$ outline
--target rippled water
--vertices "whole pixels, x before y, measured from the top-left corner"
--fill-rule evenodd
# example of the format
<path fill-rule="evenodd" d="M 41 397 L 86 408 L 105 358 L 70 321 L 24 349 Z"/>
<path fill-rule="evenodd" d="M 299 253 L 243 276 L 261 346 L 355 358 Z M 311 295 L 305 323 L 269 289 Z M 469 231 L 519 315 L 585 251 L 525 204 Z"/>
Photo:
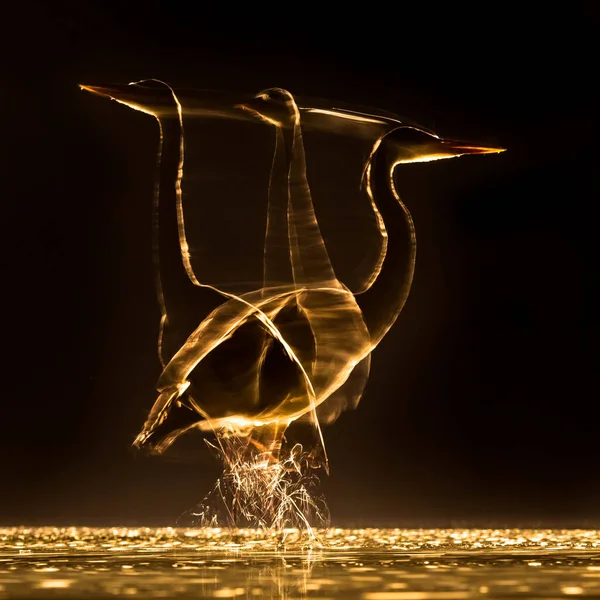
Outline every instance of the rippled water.
<path fill-rule="evenodd" d="M 388 600 L 489 598 L 551 598 L 581 596 L 600 598 L 600 531 L 568 530 L 469 530 L 333 529 L 319 532 L 319 545 L 292 531 L 279 535 L 250 530 L 180 529 L 0 528 L 0 598 L 108 598 L 132 596 L 143 598 L 337 599 Z"/>

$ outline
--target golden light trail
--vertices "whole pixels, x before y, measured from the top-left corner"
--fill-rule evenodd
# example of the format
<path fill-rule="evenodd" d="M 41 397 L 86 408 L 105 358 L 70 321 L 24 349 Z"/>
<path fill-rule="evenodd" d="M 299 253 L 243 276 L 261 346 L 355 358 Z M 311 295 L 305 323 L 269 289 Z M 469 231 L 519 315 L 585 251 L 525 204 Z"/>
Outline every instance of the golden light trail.
<path fill-rule="evenodd" d="M 157 384 L 158 396 L 134 444 L 163 452 L 184 433 L 195 430 L 214 433 L 216 442 L 208 444 L 223 460 L 224 473 L 211 493 L 194 513 L 199 524 L 283 528 L 325 524 L 327 507 L 317 495 L 316 468 L 328 465 L 320 424 L 333 422 L 343 410 L 359 402 L 368 377 L 371 353 L 394 323 L 408 297 L 414 273 L 416 242 L 413 220 L 396 192 L 393 176 L 398 165 L 503 150 L 443 140 L 428 131 L 402 123 L 401 119 L 345 109 L 300 107 L 288 91 L 276 87 L 225 106 L 208 105 L 204 113 L 196 96 L 178 94 L 165 82 L 146 80 L 123 86 L 102 87 L 82 85 L 82 89 L 111 99 L 157 118 L 160 133 L 154 223 L 157 290 L 161 312 L 159 354 L 163 368 Z M 215 115 L 269 129 L 274 142 L 265 196 L 267 204 L 260 284 L 250 291 L 232 291 L 207 280 L 188 240 L 186 181 L 203 173 L 203 163 L 188 164 L 187 153 L 200 145 L 204 122 Z M 362 159 L 362 197 L 369 204 L 381 242 L 378 258 L 353 291 L 337 278 L 314 210 L 302 129 L 305 123 L 335 133 L 342 122 L 350 122 L 370 144 L 371 151 Z M 313 423 L 317 443 L 307 449 L 286 440 L 287 426 L 302 419 Z M 170 425 L 169 421 L 176 413 L 186 418 Z M 329 198 L 344 211 L 343 198 Z M 193 197 L 195 203 L 209 203 L 211 198 Z M 191 125 L 195 135 L 184 134 Z"/>

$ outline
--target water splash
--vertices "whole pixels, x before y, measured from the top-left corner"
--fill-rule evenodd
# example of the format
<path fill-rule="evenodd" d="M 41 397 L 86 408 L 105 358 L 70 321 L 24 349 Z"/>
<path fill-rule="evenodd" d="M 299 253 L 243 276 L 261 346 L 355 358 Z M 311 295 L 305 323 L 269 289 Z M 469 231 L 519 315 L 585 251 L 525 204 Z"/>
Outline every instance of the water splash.
<path fill-rule="evenodd" d="M 314 529 L 327 527 L 329 523 L 329 512 L 323 496 L 319 492 L 318 470 L 321 466 L 321 459 L 312 451 L 305 451 L 301 444 L 281 448 L 278 453 L 274 455 L 273 444 L 261 444 L 251 437 L 229 436 L 219 435 L 216 444 L 206 442 L 221 460 L 224 466 L 223 473 L 212 490 L 197 508 L 185 515 L 185 522 L 194 527 L 245 527 L 255 529 L 267 529 L 282 531 L 294 529 L 307 532 L 306 543 L 313 544 L 319 540 Z M 285 544 L 285 535 L 280 542 Z"/>

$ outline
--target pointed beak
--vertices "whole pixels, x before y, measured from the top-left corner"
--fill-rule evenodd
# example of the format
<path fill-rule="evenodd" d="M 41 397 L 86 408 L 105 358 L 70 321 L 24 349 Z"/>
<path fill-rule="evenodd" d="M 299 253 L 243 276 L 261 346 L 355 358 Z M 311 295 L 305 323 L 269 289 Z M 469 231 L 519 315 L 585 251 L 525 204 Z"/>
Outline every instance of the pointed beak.
<path fill-rule="evenodd" d="M 400 142 L 398 147 L 400 150 L 398 158 L 394 165 L 421 162 L 428 162 L 467 155 L 497 153 L 504 152 L 504 148 L 451 140 L 445 140 L 431 136 L 425 141 L 404 143 Z"/>
<path fill-rule="evenodd" d="M 91 93 L 125 103 L 130 102 L 134 102 L 139 95 L 139 87 L 133 84 L 88 85 L 86 84 L 79 84 L 80 89 Z"/>
<path fill-rule="evenodd" d="M 113 97 L 115 91 L 117 91 L 121 88 L 125 89 L 125 88 L 129 87 L 124 85 L 104 86 L 90 85 L 84 84 L 79 84 L 79 89 L 102 96 Z"/>
<path fill-rule="evenodd" d="M 170 88 L 166 87 L 151 87 L 137 83 L 125 84 L 95 85 L 79 84 L 80 89 L 100 96 L 109 98 L 134 109 L 156 117 L 176 113 Z"/>
<path fill-rule="evenodd" d="M 479 154 L 500 153 L 505 151 L 505 148 L 489 146 L 485 146 L 464 142 L 448 140 L 442 140 L 440 145 L 442 149 L 452 156 L 460 156 L 474 154 Z"/>

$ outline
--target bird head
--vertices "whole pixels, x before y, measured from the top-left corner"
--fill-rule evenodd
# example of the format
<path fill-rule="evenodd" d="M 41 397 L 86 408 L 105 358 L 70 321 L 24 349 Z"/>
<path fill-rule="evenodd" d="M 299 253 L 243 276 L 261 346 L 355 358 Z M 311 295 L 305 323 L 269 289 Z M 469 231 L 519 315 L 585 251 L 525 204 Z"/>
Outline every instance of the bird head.
<path fill-rule="evenodd" d="M 389 158 L 393 163 L 393 167 L 400 164 L 426 162 L 475 154 L 499 153 L 504 151 L 504 148 L 497 147 L 452 140 L 443 139 L 430 132 L 411 126 L 403 126 L 394 129 L 382 137 L 378 142 L 374 150 L 382 143 L 385 143 Z"/>
<path fill-rule="evenodd" d="M 172 89 L 166 84 L 157 80 L 144 80 L 127 84 L 92 85 L 82 84 L 78 86 L 83 90 L 99 96 L 106 97 L 126 106 L 157 118 L 170 117 L 178 117 L 180 105 Z"/>
<path fill-rule="evenodd" d="M 290 127 L 297 126 L 300 121 L 300 115 L 298 107 L 291 93 L 281 88 L 270 88 L 260 92 L 252 99 L 238 106 L 240 108 L 253 114 L 263 120 L 278 127 Z"/>

